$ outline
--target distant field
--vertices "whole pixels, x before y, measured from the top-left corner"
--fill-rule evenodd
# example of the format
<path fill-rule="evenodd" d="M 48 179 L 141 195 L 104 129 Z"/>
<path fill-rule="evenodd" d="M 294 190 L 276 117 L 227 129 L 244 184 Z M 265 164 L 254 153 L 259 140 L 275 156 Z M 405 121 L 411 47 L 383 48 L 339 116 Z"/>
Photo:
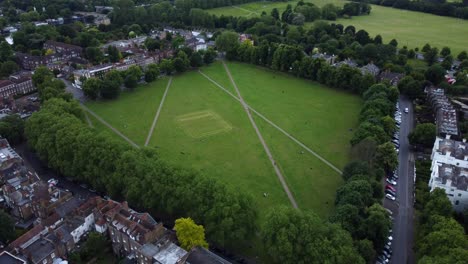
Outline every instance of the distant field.
<path fill-rule="evenodd" d="M 264 220 L 266 210 L 275 204 L 291 205 L 246 114 L 240 103 L 196 71 L 174 76 L 149 146 L 156 148 L 163 159 L 171 164 L 197 170 L 203 174 L 218 178 L 227 184 L 250 193 L 257 200 L 260 213 L 260 222 Z M 341 169 L 349 159 L 351 130 L 356 127 L 361 100 L 356 96 L 324 87 L 316 83 L 273 72 L 246 64 L 228 63 L 234 78 L 247 103 L 270 119 Z M 259 117 L 253 116 L 300 208 L 313 210 L 321 216 L 326 217 L 333 211 L 335 191 L 343 183 L 340 175 Z M 101 117 L 142 147 L 167 83 L 167 78 L 148 85 L 137 87 L 135 91 L 125 93 L 117 100 L 105 102 L 93 102 L 86 104 Z M 200 70 L 233 94 L 233 86 L 220 62 Z M 97 131 L 113 132 L 101 124 L 94 118 L 90 117 Z"/>
<path fill-rule="evenodd" d="M 445 17 L 424 13 L 391 8 L 382 6 L 372 5 L 372 10 L 370 16 L 360 16 L 349 19 L 340 19 L 336 22 L 346 25 L 352 25 L 359 29 L 364 29 L 369 32 L 372 36 L 379 34 L 383 37 L 386 43 L 395 37 L 401 46 L 405 45 L 411 48 L 420 47 L 427 43 L 440 48 L 447 46 L 451 48 L 453 53 L 457 54 L 463 50 L 468 50 L 468 21 L 449 17 Z M 225 7 L 208 10 L 210 13 L 218 15 L 249 16 L 259 15 L 263 11 L 270 13 L 272 9 L 276 7 L 281 11 L 285 10 L 287 4 L 295 5 L 297 1 L 291 1 L 289 2 L 258 2 L 241 5 L 237 7 Z M 322 6 L 327 3 L 333 3 L 341 6 L 347 1 L 339 0 L 306 0 L 306 2 L 311 2 L 319 6 Z"/>

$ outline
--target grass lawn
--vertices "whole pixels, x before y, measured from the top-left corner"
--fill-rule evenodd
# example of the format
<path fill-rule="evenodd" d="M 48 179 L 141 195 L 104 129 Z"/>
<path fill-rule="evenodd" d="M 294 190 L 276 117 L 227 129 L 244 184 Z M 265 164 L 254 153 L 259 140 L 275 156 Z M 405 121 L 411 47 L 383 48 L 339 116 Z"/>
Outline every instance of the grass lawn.
<path fill-rule="evenodd" d="M 138 86 L 134 91 L 124 91 L 117 100 L 89 102 L 85 105 L 122 133 L 139 145 L 144 145 L 147 136 L 158 107 L 167 84 L 168 78 L 164 78 L 152 83 Z M 92 119 L 96 125 L 97 120 Z M 91 118 L 93 117 L 88 114 Z"/>
<path fill-rule="evenodd" d="M 350 141 L 353 129 L 358 125 L 358 115 L 362 102 L 360 98 L 351 94 L 325 87 L 317 83 L 297 78 L 284 74 L 263 69 L 252 65 L 239 63 L 228 63 L 229 68 L 244 98 L 249 105 L 258 111 L 338 167 L 342 167 L 349 161 Z"/>
<path fill-rule="evenodd" d="M 238 188 L 251 193 L 258 202 L 258 207 L 262 217 L 267 209 L 274 205 L 283 204 L 289 206 L 289 202 L 259 141 L 245 113 L 240 104 L 206 79 L 199 72 L 193 71 L 175 77 L 169 91 L 157 125 L 149 146 L 156 147 L 161 154 L 162 158 L 172 164 L 197 170 L 207 175 L 219 178 L 224 182 Z M 264 192 L 270 195 L 266 198 L 262 196 Z"/>
<path fill-rule="evenodd" d="M 336 22 L 346 25 L 352 25 L 359 29 L 364 29 L 369 32 L 372 36 L 379 34 L 383 37 L 384 42 L 388 42 L 393 38 L 397 39 L 401 48 L 404 44 L 410 48 L 422 47 L 427 43 L 440 48 L 448 46 L 452 49 L 452 53 L 456 55 L 463 50 L 467 50 L 468 34 L 468 21 L 449 17 L 444 17 L 420 12 L 416 12 L 374 5 L 372 5 L 372 10 L 370 16 L 357 16 L 350 19 L 340 19 Z M 237 7 L 229 7 L 217 8 L 209 10 L 210 13 L 218 15 L 250 16 L 260 14 L 263 10 L 269 14 L 275 6 L 281 13 L 289 3 L 295 6 L 295 1 L 289 2 L 258 2 L 241 5 Z M 322 0 L 307 0 L 319 6 L 322 6 L 327 3 L 333 3 L 340 6 L 346 2 L 342 0 L 334 0 L 330 1 Z"/>
<path fill-rule="evenodd" d="M 162 158 L 171 164 L 197 170 L 206 175 L 219 178 L 223 182 L 250 193 L 258 203 L 260 222 L 264 221 L 265 212 L 274 205 L 290 205 L 285 193 L 244 110 L 239 102 L 217 87 L 195 70 L 174 77 L 156 127 L 149 145 L 158 149 Z M 228 65 L 244 98 L 250 105 L 324 157 L 339 167 L 343 167 L 349 159 L 349 140 L 352 134 L 348 129 L 356 127 L 361 101 L 358 97 L 321 86 L 316 83 L 273 72 L 247 64 L 229 63 Z M 342 183 L 340 175 L 292 141 L 259 117 L 253 115 L 300 208 L 312 210 L 323 217 L 327 217 L 333 210 L 333 204 L 336 190 Z M 105 102 L 87 103 L 88 106 L 104 119 L 140 145 L 144 142 L 167 81 L 160 80 L 153 84 L 138 88 L 133 92 L 125 93 L 117 100 Z M 221 63 L 217 62 L 200 70 L 234 94 L 234 89 Z M 119 138 L 113 132 L 89 115 L 96 130 L 105 131 L 114 137 Z M 124 127 L 124 123 L 132 126 Z M 268 193 L 267 198 L 262 195 Z"/>

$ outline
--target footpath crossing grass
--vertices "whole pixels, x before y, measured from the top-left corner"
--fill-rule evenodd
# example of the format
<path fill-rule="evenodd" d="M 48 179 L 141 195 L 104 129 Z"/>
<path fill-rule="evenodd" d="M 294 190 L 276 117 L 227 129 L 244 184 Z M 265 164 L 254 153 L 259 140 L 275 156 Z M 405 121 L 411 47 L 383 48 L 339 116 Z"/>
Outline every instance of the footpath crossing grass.
<path fill-rule="evenodd" d="M 358 115 L 362 102 L 360 98 L 351 94 L 325 87 L 317 83 L 297 78 L 284 74 L 267 70 L 251 65 L 239 63 L 229 63 L 228 65 L 235 80 L 244 98 L 249 105 L 308 146 L 336 166 L 342 168 L 349 161 L 350 141 L 354 129 L 358 124 Z"/>
<path fill-rule="evenodd" d="M 157 149 L 162 159 L 175 166 L 195 170 L 205 175 L 219 179 L 237 189 L 250 193 L 257 202 L 261 223 L 265 220 L 266 210 L 277 205 L 291 205 L 245 112 L 240 103 L 196 71 L 191 71 L 174 77 L 149 145 Z M 340 168 L 349 160 L 349 139 L 353 133 L 348 129 L 356 127 L 361 100 L 356 96 L 321 86 L 315 83 L 250 65 L 238 63 L 227 63 L 246 102 L 322 156 Z M 333 211 L 335 192 L 342 183 L 341 176 L 317 158 L 303 149 L 272 126 L 254 114 L 254 118 L 300 208 L 311 210 L 325 218 Z M 117 100 L 85 104 L 114 127 L 141 146 L 145 140 L 168 80 L 164 79 L 151 84 L 138 87 L 132 92 L 126 92 Z M 202 67 L 201 71 L 237 96 L 222 64 L 216 61 L 212 66 Z M 102 131 L 123 142 L 114 132 L 90 115 L 91 121 L 97 131 Z"/>
<path fill-rule="evenodd" d="M 404 44 L 410 48 L 422 47 L 427 43 L 440 49 L 445 46 L 449 46 L 456 55 L 463 50 L 468 50 L 468 21 L 450 17 L 437 16 L 432 14 L 411 11 L 375 5 L 372 5 L 371 15 L 365 16 L 356 16 L 351 19 L 339 19 L 331 23 L 340 23 L 346 26 L 351 25 L 355 26 L 357 30 L 363 29 L 370 33 L 372 37 L 379 34 L 383 37 L 384 42 L 388 42 L 393 38 L 397 39 L 401 48 Z M 226 7 L 211 9 L 207 11 L 214 15 L 252 16 L 260 15 L 264 10 L 268 15 L 274 7 L 279 9 L 280 13 L 284 11 L 289 3 L 294 7 L 297 1 L 291 1 L 289 2 L 257 2 L 249 3 L 235 7 Z M 341 0 L 307 0 L 304 2 L 310 2 L 315 4 L 320 7 L 328 3 L 332 3 L 338 6 L 342 6 L 347 1 Z M 306 23 L 306 26 L 312 26 L 312 23 Z"/>
<path fill-rule="evenodd" d="M 114 100 L 89 102 L 85 105 L 101 117 L 107 122 L 136 143 L 141 146 L 143 145 L 147 136 L 157 109 L 161 100 L 169 78 L 163 78 L 149 84 L 140 85 L 133 91 L 126 91 L 122 93 L 118 99 Z"/>
<path fill-rule="evenodd" d="M 161 154 L 161 158 L 174 165 L 197 170 L 206 175 L 217 178 L 233 187 L 250 193 L 258 203 L 258 207 L 262 218 L 267 209 L 274 205 L 289 205 L 289 202 L 259 141 L 244 111 L 239 103 L 210 82 L 197 72 L 193 71 L 175 77 L 172 84 L 150 143 L 150 146 L 156 147 Z M 262 193 L 269 193 L 268 197 L 264 197 Z M 186 123 L 181 126 L 180 122 Z"/>

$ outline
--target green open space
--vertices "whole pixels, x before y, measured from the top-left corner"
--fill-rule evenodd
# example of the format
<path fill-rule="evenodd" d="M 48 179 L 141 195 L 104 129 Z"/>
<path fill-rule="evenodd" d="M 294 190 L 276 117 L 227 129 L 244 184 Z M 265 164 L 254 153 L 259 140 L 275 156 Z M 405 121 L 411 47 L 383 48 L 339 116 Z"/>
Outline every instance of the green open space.
<path fill-rule="evenodd" d="M 162 159 L 173 165 L 196 170 L 208 176 L 218 178 L 225 183 L 251 194 L 257 202 L 260 214 L 260 221 L 264 220 L 265 212 L 274 205 L 291 205 L 259 140 L 241 104 L 197 71 L 191 71 L 174 77 L 149 145 L 157 149 Z M 248 104 L 341 169 L 349 159 L 349 140 L 356 125 L 361 102 L 357 96 L 321 86 L 316 83 L 246 64 L 228 63 L 229 68 L 243 96 Z M 317 158 L 305 150 L 254 113 L 254 118 L 290 188 L 300 208 L 312 210 L 325 218 L 332 212 L 336 189 L 342 184 L 341 176 Z M 125 92 L 118 100 L 86 103 L 102 118 L 138 144 L 142 145 L 147 135 L 168 80 L 164 79 L 138 87 L 132 92 Z M 237 96 L 221 62 L 216 62 L 210 66 L 201 68 L 201 71 L 233 94 Z M 91 122 L 97 131 L 105 131 L 115 137 L 119 137 L 89 114 Z"/>
<path fill-rule="evenodd" d="M 117 100 L 99 101 L 91 101 L 86 104 L 91 110 L 101 117 L 112 126 L 139 145 L 144 144 L 155 115 L 165 90 L 169 78 L 162 78 L 149 84 L 140 85 L 132 91 L 124 91 Z"/>
<path fill-rule="evenodd" d="M 455 55 L 462 51 L 467 49 L 468 21 L 449 17 L 438 16 L 436 15 L 393 8 L 375 5 L 372 5 L 371 15 L 365 16 L 356 16 L 349 19 L 339 19 L 332 23 L 340 23 L 346 26 L 351 24 L 358 29 L 364 29 L 372 36 L 379 34 L 383 37 L 384 41 L 388 42 L 392 39 L 397 39 L 401 48 L 404 44 L 410 48 L 422 47 L 427 43 L 439 48 L 446 46 L 450 47 Z M 211 9 L 209 12 L 216 15 L 251 16 L 259 15 L 264 11 L 269 14 L 273 8 L 277 8 L 282 12 L 289 3 L 295 6 L 297 1 L 291 1 L 287 2 L 257 2 L 240 5 L 236 7 L 227 7 Z M 318 6 L 322 6 L 327 3 L 332 3 L 342 6 L 346 1 L 342 0 L 334 0 L 330 1 L 322 0 L 307 0 L 304 2 L 312 2 Z M 307 23 L 310 27 L 313 23 Z"/>
<path fill-rule="evenodd" d="M 297 78 L 289 75 L 263 69 L 252 65 L 233 62 L 228 64 L 230 70 L 245 100 L 249 105 L 319 154 L 341 169 L 349 160 L 350 140 L 353 134 L 353 130 L 358 124 L 358 115 L 362 102 L 359 97 L 342 91 L 325 87 L 315 82 Z"/>
<path fill-rule="evenodd" d="M 261 145 L 245 113 L 240 104 L 194 70 L 174 78 L 151 141 L 149 145 L 157 148 L 162 158 L 171 164 L 197 170 L 206 175 L 217 178 L 234 187 L 248 192 L 257 200 L 262 217 L 264 212 L 272 206 L 280 204 L 289 205 L 289 202 Z M 182 120 L 191 120 L 189 124 L 179 125 Z M 269 193 L 268 200 L 263 195 L 264 193 Z M 206 136 L 193 136 L 203 134 Z"/>

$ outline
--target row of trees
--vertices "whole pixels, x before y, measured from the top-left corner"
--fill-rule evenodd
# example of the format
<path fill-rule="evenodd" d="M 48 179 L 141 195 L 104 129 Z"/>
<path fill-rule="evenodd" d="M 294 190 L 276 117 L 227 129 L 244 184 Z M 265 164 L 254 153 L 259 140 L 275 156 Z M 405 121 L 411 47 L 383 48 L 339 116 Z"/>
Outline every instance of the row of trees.
<path fill-rule="evenodd" d="M 168 75 L 175 73 L 173 72 L 183 73 L 191 67 L 200 67 L 212 63 L 216 57 L 216 52 L 212 49 L 197 51 L 193 51 L 187 48 L 179 50 L 175 57 L 171 59 L 164 59 L 158 64 L 149 64 L 144 71 L 141 67 L 136 65 L 130 66 L 127 70 L 123 71 L 112 70 L 100 78 L 96 77 L 90 78 L 83 80 L 83 91 L 86 96 L 91 99 L 94 100 L 98 98 L 109 99 L 114 99 L 120 96 L 122 85 L 129 90 L 135 89 L 140 81 L 144 78 L 147 83 L 155 81 L 162 73 Z"/>
<path fill-rule="evenodd" d="M 442 16 L 448 16 L 460 18 L 464 19 L 468 19 L 468 0 L 458 1 L 434 0 L 415 1 L 407 0 L 351 0 L 357 2 L 364 2 L 379 5 L 396 8 L 428 13 L 434 14 Z"/>
<path fill-rule="evenodd" d="M 154 149 L 133 149 L 125 143 L 112 140 L 107 134 L 98 134 L 83 123 L 83 112 L 76 101 L 67 102 L 60 98 L 55 98 L 45 101 L 40 111 L 32 115 L 26 123 L 25 132 L 29 144 L 37 153 L 40 159 L 65 176 L 81 182 L 87 182 L 96 189 L 118 200 L 125 199 L 135 208 L 145 208 L 155 215 L 161 216 L 169 221 L 181 216 L 188 216 L 205 226 L 208 238 L 215 244 L 223 247 L 243 241 L 255 233 L 256 213 L 255 204 L 251 197 L 238 190 L 234 190 L 213 178 L 209 178 L 194 172 L 171 167 L 161 160 Z"/>

